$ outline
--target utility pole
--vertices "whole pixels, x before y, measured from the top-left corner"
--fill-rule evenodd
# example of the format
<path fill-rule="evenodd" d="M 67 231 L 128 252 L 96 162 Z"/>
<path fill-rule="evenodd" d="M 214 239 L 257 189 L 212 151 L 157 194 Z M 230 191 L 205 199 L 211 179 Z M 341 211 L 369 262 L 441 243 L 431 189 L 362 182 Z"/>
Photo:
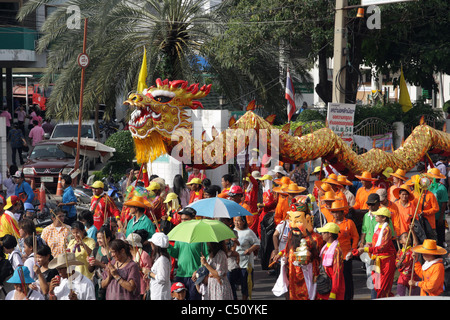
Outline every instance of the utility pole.
<path fill-rule="evenodd" d="M 332 98 L 332 103 L 345 103 L 345 92 L 340 92 L 338 83 L 341 83 L 345 89 L 346 78 L 346 74 L 345 69 L 341 69 L 345 66 L 345 55 L 344 50 L 346 46 L 347 42 L 346 20 L 347 16 L 346 9 L 348 0 L 336 0 L 336 6 L 334 36 L 334 44 L 333 67 L 333 75 Z M 337 78 L 339 75 L 339 79 Z"/>

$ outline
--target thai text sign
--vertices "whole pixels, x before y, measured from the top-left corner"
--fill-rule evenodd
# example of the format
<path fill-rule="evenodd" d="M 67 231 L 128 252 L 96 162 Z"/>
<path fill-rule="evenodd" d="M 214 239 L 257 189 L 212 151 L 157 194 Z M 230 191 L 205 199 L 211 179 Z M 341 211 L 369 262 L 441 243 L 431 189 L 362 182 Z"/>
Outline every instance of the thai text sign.
<path fill-rule="evenodd" d="M 329 128 L 343 139 L 346 143 L 350 144 L 353 140 L 353 135 L 354 117 L 356 105 L 352 104 L 329 103 L 328 106 L 327 119 Z"/>

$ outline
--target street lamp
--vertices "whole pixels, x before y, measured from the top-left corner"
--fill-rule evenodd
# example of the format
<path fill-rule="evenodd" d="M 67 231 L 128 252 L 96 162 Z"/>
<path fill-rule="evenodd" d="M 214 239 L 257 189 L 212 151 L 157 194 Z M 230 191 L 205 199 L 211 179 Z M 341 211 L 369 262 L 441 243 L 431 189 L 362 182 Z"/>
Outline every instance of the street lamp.
<path fill-rule="evenodd" d="M 227 100 L 225 96 L 221 95 L 220 97 L 219 95 L 219 101 L 220 109 L 222 110 L 225 105 L 227 104 Z"/>

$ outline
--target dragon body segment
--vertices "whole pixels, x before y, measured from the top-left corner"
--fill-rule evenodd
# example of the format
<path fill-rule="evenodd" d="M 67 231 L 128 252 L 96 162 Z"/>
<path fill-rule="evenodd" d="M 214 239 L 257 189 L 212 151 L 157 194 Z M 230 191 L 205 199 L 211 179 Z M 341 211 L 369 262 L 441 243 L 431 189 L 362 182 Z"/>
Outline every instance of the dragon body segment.
<path fill-rule="evenodd" d="M 129 122 L 129 129 L 135 142 L 136 158 L 139 163 L 146 163 L 155 159 L 164 154 L 169 154 L 185 163 L 203 169 L 212 169 L 234 160 L 241 151 L 255 147 L 281 161 L 291 163 L 302 163 L 319 158 L 324 159 L 340 172 L 352 178 L 366 170 L 377 175 L 387 168 L 410 170 L 428 153 L 439 153 L 450 154 L 450 135 L 444 132 L 423 124 L 416 127 L 400 148 L 392 152 L 387 152 L 374 148 L 359 156 L 337 135 L 330 128 L 324 128 L 306 135 L 294 136 L 276 128 L 252 111 L 248 111 L 237 121 L 227 129 L 215 135 L 212 141 L 195 140 L 186 108 L 198 109 L 204 106 L 197 100 L 209 95 L 211 85 L 199 87 L 198 84 L 190 85 L 184 80 L 169 81 L 157 79 L 156 84 L 140 93 L 132 93 L 124 103 L 133 108 Z"/>

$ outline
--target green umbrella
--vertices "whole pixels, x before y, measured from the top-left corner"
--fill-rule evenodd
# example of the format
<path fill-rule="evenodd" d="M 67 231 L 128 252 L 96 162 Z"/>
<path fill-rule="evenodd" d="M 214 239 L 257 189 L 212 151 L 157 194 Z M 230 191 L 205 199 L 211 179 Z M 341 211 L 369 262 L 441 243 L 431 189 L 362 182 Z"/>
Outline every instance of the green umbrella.
<path fill-rule="evenodd" d="M 223 240 L 234 238 L 236 237 L 233 231 L 225 224 L 218 220 L 204 219 L 198 220 L 194 219 L 192 220 L 186 221 L 179 224 L 175 227 L 168 233 L 168 237 L 170 241 L 180 241 L 189 243 L 200 242 L 219 242 Z"/>

